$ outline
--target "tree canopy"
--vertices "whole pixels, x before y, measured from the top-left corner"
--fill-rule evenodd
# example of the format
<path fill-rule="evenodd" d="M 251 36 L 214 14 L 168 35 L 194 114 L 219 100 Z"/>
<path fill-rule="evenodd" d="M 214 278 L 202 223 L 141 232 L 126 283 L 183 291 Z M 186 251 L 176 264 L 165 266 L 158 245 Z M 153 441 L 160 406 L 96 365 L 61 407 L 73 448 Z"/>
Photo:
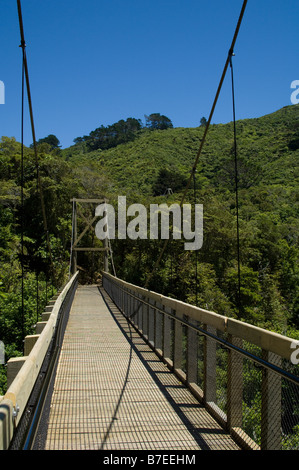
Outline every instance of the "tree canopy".
<path fill-rule="evenodd" d="M 78 137 L 74 139 L 74 144 L 82 143 L 82 142 L 86 143 L 87 151 L 92 151 L 100 149 L 105 150 L 116 147 L 121 144 L 133 141 L 137 137 L 139 132 L 144 128 L 141 120 L 130 117 L 125 120 L 122 119 L 115 123 L 107 126 L 102 125 L 89 133 L 89 135 L 85 135 L 82 137 Z M 170 128 L 173 128 L 173 124 L 169 118 L 159 113 L 155 113 L 148 115 L 150 116 L 145 115 L 146 123 L 145 128 L 153 130 L 158 129 L 162 130 Z"/>
<path fill-rule="evenodd" d="M 115 147 L 120 144 L 128 142 L 134 140 L 137 132 L 142 128 L 142 124 L 140 120 L 130 117 L 125 120 L 121 120 L 111 125 L 106 126 L 106 127 L 102 125 L 94 130 L 90 132 L 89 136 L 77 137 L 74 141 L 75 144 L 81 142 L 86 142 L 88 150 L 95 150 L 100 149 L 104 150 Z"/>
<path fill-rule="evenodd" d="M 145 115 L 146 123 L 146 127 L 147 127 L 151 129 L 158 129 L 162 130 L 170 128 L 173 128 L 173 124 L 169 118 L 159 113 L 153 113 L 149 115 L 150 116 Z"/>
<path fill-rule="evenodd" d="M 53 134 L 49 134 L 47 137 L 42 138 L 37 141 L 37 144 L 40 144 L 45 143 L 50 145 L 51 149 L 51 150 L 58 149 L 60 146 L 60 142 L 58 138 L 54 135 Z"/>

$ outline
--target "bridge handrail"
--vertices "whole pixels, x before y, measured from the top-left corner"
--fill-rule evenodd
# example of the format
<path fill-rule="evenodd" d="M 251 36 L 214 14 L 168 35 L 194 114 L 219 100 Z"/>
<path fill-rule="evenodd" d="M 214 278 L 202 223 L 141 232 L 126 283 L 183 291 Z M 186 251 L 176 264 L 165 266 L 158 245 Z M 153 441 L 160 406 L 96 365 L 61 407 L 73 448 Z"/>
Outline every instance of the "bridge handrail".
<path fill-rule="evenodd" d="M 78 272 L 76 272 L 65 286 L 56 300 L 48 320 L 43 330 L 37 340 L 29 355 L 24 358 L 24 362 L 21 368 L 5 394 L 0 401 L 0 449 L 7 448 L 12 437 L 14 428 L 16 428 L 26 408 L 26 405 L 37 379 L 55 330 L 61 307 L 65 298 L 77 280 L 78 276 Z"/>
<path fill-rule="evenodd" d="M 285 359 L 290 360 L 293 350 L 292 346 L 295 340 L 289 337 L 273 332 L 261 328 L 239 320 L 231 318 L 191 305 L 179 300 L 171 298 L 124 281 L 110 274 L 105 272 L 102 277 L 106 278 L 124 288 L 128 288 L 133 292 L 156 302 L 175 311 L 177 316 L 187 316 L 191 319 L 211 326 L 222 332 L 241 338 L 265 350 L 281 356 Z"/>
<path fill-rule="evenodd" d="M 291 356 L 294 351 L 294 339 L 200 308 L 129 283 L 103 271 L 103 286 L 116 305 L 167 365 L 204 405 L 221 425 L 246 449 L 280 450 L 294 446 L 299 439 L 298 425 L 299 413 L 294 417 L 290 418 L 293 412 L 292 403 L 297 403 L 299 398 L 299 374 L 292 364 Z M 259 406 L 252 411 L 253 415 L 248 419 L 248 410 L 253 406 Z M 221 349 L 227 351 L 225 358 Z M 253 395 L 250 387 L 255 387 Z"/>

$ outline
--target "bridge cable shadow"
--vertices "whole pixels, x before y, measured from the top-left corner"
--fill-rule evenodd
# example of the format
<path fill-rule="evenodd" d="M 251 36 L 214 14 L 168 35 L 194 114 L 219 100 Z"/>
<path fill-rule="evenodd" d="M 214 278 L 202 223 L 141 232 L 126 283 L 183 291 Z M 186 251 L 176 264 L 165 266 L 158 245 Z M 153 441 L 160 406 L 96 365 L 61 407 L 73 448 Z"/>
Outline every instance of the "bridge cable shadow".
<path fill-rule="evenodd" d="M 108 428 L 105 434 L 101 445 L 100 450 L 103 450 L 105 444 L 113 427 L 114 423 L 117 418 L 118 411 L 123 398 L 124 393 L 127 385 L 131 366 L 133 353 L 132 343 L 133 345 L 132 330 L 130 325 L 128 321 L 128 325 L 130 334 L 130 338 L 129 343 L 131 344 L 127 369 L 124 381 L 121 392 Z M 120 328 L 121 330 L 122 328 L 121 326 L 115 317 L 114 313 L 112 311 L 103 295 L 100 290 L 103 299 L 114 319 Z"/>

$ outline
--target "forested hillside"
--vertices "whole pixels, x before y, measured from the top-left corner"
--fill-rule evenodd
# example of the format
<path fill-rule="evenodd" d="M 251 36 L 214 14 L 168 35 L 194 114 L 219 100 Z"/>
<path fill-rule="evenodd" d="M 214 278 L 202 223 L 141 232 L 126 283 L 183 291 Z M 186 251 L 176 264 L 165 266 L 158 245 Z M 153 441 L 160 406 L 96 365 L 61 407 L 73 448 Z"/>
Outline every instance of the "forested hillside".
<path fill-rule="evenodd" d="M 195 180 L 190 187 L 185 202 L 203 204 L 204 216 L 203 247 L 197 252 L 184 250 L 182 241 L 170 240 L 158 270 L 152 278 L 150 288 L 157 291 L 226 315 L 236 317 L 252 323 L 299 339 L 299 256 L 298 237 L 299 205 L 299 104 L 282 109 L 264 117 L 237 122 L 237 153 L 238 157 L 241 277 L 241 308 L 237 309 L 237 253 L 233 123 L 211 125 L 198 165 Z M 144 128 L 137 119 L 129 118 L 116 126 L 100 127 L 87 136 L 75 139 L 75 144 L 66 150 L 43 139 L 39 141 L 39 170 L 42 184 L 53 262 L 52 266 L 48 251 L 36 175 L 36 165 L 33 148 L 24 148 L 24 174 L 21 165 L 21 145 L 12 137 L 2 137 L 0 144 L 0 338 L 5 344 L 7 358 L 22 353 L 23 336 L 31 333 L 46 300 L 65 280 L 68 274 L 72 219 L 72 197 L 100 198 L 104 196 L 116 207 L 118 195 L 127 197 L 128 204 L 141 203 L 148 207 L 153 202 L 169 204 L 180 201 L 204 132 L 204 124 L 196 128 L 173 128 L 169 119 L 162 115 L 164 124 L 153 119 L 158 114 L 149 116 Z M 159 254 L 160 244 L 158 240 L 116 240 L 112 241 L 113 257 L 117 275 L 129 281 L 143 286 Z M 98 278 L 101 268 L 94 254 L 81 255 L 80 264 L 83 268 L 92 267 L 89 272 Z M 24 284 L 24 310 L 21 303 L 21 284 L 23 278 Z M 22 276 L 21 253 L 22 246 L 24 251 Z M 5 377 L 3 373 L 0 377 L 4 388 Z M 93 280 L 85 274 L 82 280 Z"/>

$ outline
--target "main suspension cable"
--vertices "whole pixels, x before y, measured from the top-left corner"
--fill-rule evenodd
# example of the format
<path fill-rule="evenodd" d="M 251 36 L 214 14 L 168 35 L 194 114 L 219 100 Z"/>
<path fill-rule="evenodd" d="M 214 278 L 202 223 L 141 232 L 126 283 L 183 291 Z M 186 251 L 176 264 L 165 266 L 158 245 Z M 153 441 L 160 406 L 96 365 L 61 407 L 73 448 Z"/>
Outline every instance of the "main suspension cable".
<path fill-rule="evenodd" d="M 248 0 L 244 0 L 232 41 L 222 74 L 210 113 L 208 120 L 206 124 L 202 140 L 198 151 L 187 183 L 180 203 L 181 208 L 183 204 L 188 190 L 190 185 L 200 157 L 206 138 L 209 128 L 215 109 L 220 93 L 227 71 L 230 61 L 231 56 L 233 53 L 235 45 L 241 25 L 244 15 Z M 144 287 L 148 289 L 149 283 L 161 260 L 170 239 L 166 239 L 163 245 L 162 249 L 150 275 L 147 277 L 146 282 Z"/>
<path fill-rule="evenodd" d="M 39 165 L 38 157 L 34 123 L 31 94 L 30 88 L 28 67 L 26 53 L 26 44 L 24 35 L 24 31 L 22 15 L 21 4 L 21 0 L 17 0 L 18 13 L 20 30 L 21 39 L 21 43 L 20 47 L 22 48 L 23 58 L 24 71 L 26 80 L 26 85 L 28 101 L 32 133 L 34 152 L 36 164 L 37 180 L 37 185 L 38 185 L 42 211 L 43 221 L 47 244 L 50 260 L 52 272 L 52 281 L 53 283 L 54 269 L 48 229 L 46 213 L 43 194 L 41 182 L 40 178 Z"/>

